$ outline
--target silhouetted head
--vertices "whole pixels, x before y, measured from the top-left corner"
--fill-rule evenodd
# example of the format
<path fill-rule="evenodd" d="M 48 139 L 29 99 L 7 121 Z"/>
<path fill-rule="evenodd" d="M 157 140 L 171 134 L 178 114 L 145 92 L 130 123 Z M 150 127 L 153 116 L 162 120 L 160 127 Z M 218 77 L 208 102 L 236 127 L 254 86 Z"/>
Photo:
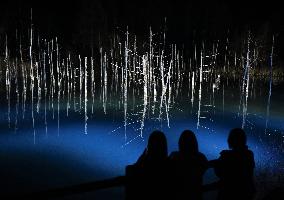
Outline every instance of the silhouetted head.
<path fill-rule="evenodd" d="M 198 151 L 198 143 L 195 134 L 190 130 L 187 130 L 183 131 L 179 139 L 179 151 L 182 153 L 188 154 L 188 153 L 192 154 L 193 153 L 197 153 Z"/>
<path fill-rule="evenodd" d="M 229 148 L 234 149 L 242 149 L 247 147 L 246 144 L 246 135 L 243 129 L 239 128 L 235 128 L 231 130 L 228 137 L 228 142 Z"/>
<path fill-rule="evenodd" d="M 153 131 L 149 137 L 148 141 L 147 152 L 149 156 L 152 156 L 156 158 L 165 158 L 168 156 L 167 141 L 164 133 L 160 131 Z"/>

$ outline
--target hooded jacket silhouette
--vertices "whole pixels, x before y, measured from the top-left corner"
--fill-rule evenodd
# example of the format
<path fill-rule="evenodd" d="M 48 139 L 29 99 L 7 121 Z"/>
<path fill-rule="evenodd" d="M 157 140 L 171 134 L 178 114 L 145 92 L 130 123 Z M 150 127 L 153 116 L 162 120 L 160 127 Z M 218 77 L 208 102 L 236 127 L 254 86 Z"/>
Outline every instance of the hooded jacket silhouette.
<path fill-rule="evenodd" d="M 220 157 L 216 160 L 210 161 L 212 166 L 214 167 L 215 173 L 220 179 L 218 186 L 219 187 L 218 198 L 220 200 L 235 200 L 239 199 L 246 200 L 253 199 L 255 191 L 254 183 L 253 178 L 253 174 L 255 166 L 254 156 L 252 151 L 247 148 L 246 141 L 246 136 L 244 131 L 239 128 L 231 130 L 228 139 L 228 143 L 231 150 L 224 150 L 220 153 Z"/>

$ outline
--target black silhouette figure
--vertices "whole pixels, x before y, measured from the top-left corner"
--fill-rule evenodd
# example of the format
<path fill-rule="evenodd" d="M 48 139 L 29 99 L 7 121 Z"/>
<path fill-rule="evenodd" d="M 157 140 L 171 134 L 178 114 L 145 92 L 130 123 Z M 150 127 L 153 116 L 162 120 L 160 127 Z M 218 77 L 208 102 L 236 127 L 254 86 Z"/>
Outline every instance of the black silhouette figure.
<path fill-rule="evenodd" d="M 170 168 L 172 176 L 171 177 L 171 185 L 172 189 L 171 195 L 171 199 L 185 199 L 198 200 L 202 199 L 202 178 L 207 168 L 207 159 L 203 154 L 199 152 L 198 147 L 198 143 L 194 133 L 189 130 L 185 130 L 181 135 L 179 141 L 179 152 L 173 152 L 170 156 Z"/>
<path fill-rule="evenodd" d="M 165 136 L 163 132 L 158 131 L 154 131 L 149 138 L 147 147 L 134 165 L 126 166 L 126 181 L 125 194 L 127 200 L 138 199 L 165 199 L 167 196 L 166 192 L 167 190 L 166 188 L 168 184 L 167 170 L 167 158 L 168 154 L 167 145 L 167 141 Z"/>
<path fill-rule="evenodd" d="M 254 183 L 253 178 L 253 174 L 255 165 L 253 151 L 249 150 L 246 144 L 246 135 L 244 131 L 240 128 L 236 128 L 231 130 L 228 138 L 228 143 L 230 150 L 224 150 L 220 153 L 220 157 L 216 160 L 210 161 L 210 165 L 214 168 L 216 174 L 220 179 L 218 183 L 219 192 L 218 193 L 218 200 L 249 200 L 253 198 L 255 191 Z"/>

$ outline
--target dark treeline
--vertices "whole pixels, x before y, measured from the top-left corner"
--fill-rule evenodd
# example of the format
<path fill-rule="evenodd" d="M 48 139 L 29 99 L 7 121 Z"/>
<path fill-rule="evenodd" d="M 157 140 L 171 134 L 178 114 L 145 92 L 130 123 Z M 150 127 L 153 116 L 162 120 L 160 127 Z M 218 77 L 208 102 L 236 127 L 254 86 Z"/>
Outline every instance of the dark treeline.
<path fill-rule="evenodd" d="M 42 38 L 50 38 L 58 36 L 60 42 L 65 48 L 76 52 L 87 54 L 91 52 L 98 53 L 99 46 L 107 43 L 108 37 L 111 37 L 114 30 L 119 31 L 125 31 L 126 27 L 139 38 L 144 39 L 148 37 L 149 29 L 151 25 L 153 32 L 166 31 L 168 42 L 183 45 L 189 54 L 193 43 L 199 43 L 204 40 L 211 41 L 219 39 L 225 41 L 228 36 L 231 40 L 231 45 L 237 46 L 247 36 L 244 34 L 248 29 L 252 32 L 256 39 L 262 42 L 262 47 L 270 46 L 272 35 L 276 35 L 276 51 L 279 57 L 283 60 L 283 32 L 284 28 L 281 16 L 281 6 L 273 1 L 266 2 L 260 1 L 242 1 L 228 2 L 219 0 L 217 1 L 188 1 L 184 0 L 180 1 L 146 0 L 142 1 L 120 0 L 94 0 L 72 1 L 63 0 L 59 1 L 51 0 L 39 1 L 9 0 L 0 3 L 0 34 L 15 35 L 16 31 L 26 33 L 31 23 L 31 7 L 33 17 L 32 21 Z"/>

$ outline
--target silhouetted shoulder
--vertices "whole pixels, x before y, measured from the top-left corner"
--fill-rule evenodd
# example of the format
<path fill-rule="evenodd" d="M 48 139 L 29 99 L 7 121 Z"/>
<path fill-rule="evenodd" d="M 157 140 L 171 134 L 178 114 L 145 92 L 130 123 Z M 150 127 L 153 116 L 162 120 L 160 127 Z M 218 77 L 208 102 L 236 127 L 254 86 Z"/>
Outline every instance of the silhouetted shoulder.
<path fill-rule="evenodd" d="M 230 155 L 231 150 L 222 150 L 220 153 L 221 156 L 225 156 Z"/>
<path fill-rule="evenodd" d="M 252 200 L 254 196 L 255 190 L 253 177 L 255 164 L 253 152 L 249 150 L 246 144 L 246 135 L 244 131 L 239 128 L 235 128 L 230 131 L 228 138 L 228 145 L 231 150 L 224 150 L 220 152 L 220 156 L 217 160 L 210 161 L 210 166 L 213 166 L 215 173 L 219 178 L 219 185 L 218 200 L 237 200 L 241 199 L 246 200 Z"/>
<path fill-rule="evenodd" d="M 198 152 L 198 157 L 199 155 L 200 159 L 207 162 L 208 161 L 207 157 L 203 154 L 204 153 Z"/>
<path fill-rule="evenodd" d="M 252 164 L 254 168 L 255 163 L 254 162 L 254 155 L 252 151 L 248 149 L 244 149 L 242 150 L 225 150 L 221 151 L 219 160 L 233 160 L 237 161 L 248 162 Z"/>
<path fill-rule="evenodd" d="M 250 157 L 252 157 L 253 159 L 254 155 L 252 151 L 248 149 L 243 149 L 245 150 L 237 150 L 239 151 L 235 150 L 224 150 L 220 152 L 220 155 L 223 157 L 231 156 L 235 154 L 240 154 Z"/>
<path fill-rule="evenodd" d="M 220 152 L 220 156 L 218 160 L 221 161 L 223 161 L 231 158 L 234 157 L 233 151 L 231 150 L 224 150 Z"/>

